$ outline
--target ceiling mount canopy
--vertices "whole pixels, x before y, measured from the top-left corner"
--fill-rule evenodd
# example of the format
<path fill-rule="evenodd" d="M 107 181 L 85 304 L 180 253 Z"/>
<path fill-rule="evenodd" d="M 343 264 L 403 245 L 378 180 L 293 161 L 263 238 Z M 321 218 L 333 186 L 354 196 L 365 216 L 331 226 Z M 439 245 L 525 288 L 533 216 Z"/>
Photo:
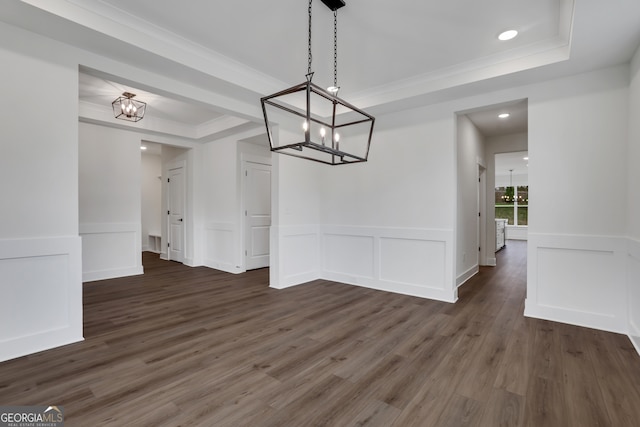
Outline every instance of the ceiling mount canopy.
<path fill-rule="evenodd" d="M 311 38 L 312 14 L 312 0 L 310 0 L 308 8 L 308 67 L 305 82 L 260 99 L 270 144 L 272 151 L 332 165 L 367 162 L 375 118 L 369 114 L 338 97 L 337 68 L 337 10 L 346 4 L 341 0 L 321 0 L 334 13 L 334 83 L 332 87 L 324 89 L 313 83 Z M 281 132 L 274 132 L 275 123 L 281 127 Z"/>
<path fill-rule="evenodd" d="M 347 4 L 342 0 L 322 0 L 322 1 L 330 10 L 335 11 L 345 6 Z"/>
<path fill-rule="evenodd" d="M 124 92 L 123 94 L 112 102 L 112 106 L 115 118 L 130 121 L 137 122 L 143 118 L 146 110 L 146 103 L 138 100 L 134 100 L 135 94 L 128 92 Z"/>

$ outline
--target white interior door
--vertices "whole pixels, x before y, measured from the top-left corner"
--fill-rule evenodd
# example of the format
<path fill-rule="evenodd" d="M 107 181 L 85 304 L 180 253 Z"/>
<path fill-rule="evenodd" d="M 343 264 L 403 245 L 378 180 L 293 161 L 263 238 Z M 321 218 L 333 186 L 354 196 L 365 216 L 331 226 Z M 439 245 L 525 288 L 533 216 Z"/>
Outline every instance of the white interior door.
<path fill-rule="evenodd" d="M 271 212 L 271 165 L 245 161 L 245 202 L 245 265 L 247 270 L 260 268 L 269 267 Z"/>
<path fill-rule="evenodd" d="M 185 224 L 184 220 L 185 214 L 185 180 L 184 167 L 169 168 L 168 175 L 167 189 L 168 213 L 168 259 L 179 262 L 184 262 L 185 232 Z"/>

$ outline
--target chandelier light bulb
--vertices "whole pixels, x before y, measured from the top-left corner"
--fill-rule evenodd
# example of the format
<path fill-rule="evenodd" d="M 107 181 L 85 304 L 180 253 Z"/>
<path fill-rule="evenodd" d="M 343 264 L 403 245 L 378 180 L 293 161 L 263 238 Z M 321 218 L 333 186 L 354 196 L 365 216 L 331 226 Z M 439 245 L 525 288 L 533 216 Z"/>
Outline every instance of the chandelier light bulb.
<path fill-rule="evenodd" d="M 302 127 L 305 133 L 308 131 L 309 126 L 307 121 L 304 121 L 302 125 Z"/>
<path fill-rule="evenodd" d="M 321 127 L 320 130 L 320 135 L 323 139 L 325 137 L 326 133 L 326 131 L 324 127 Z"/>
<path fill-rule="evenodd" d="M 339 133 L 335 133 L 334 138 L 335 141 L 338 142 L 340 141 L 340 137 Z"/>

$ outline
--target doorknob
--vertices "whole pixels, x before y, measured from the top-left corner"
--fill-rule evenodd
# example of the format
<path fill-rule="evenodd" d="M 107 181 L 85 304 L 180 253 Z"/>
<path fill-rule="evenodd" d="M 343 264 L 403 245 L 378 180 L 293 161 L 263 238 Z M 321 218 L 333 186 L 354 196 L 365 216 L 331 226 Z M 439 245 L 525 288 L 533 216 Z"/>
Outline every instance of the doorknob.
<path fill-rule="evenodd" d="M 178 220 L 178 221 L 183 222 L 183 219 L 181 218 L 179 219 Z"/>

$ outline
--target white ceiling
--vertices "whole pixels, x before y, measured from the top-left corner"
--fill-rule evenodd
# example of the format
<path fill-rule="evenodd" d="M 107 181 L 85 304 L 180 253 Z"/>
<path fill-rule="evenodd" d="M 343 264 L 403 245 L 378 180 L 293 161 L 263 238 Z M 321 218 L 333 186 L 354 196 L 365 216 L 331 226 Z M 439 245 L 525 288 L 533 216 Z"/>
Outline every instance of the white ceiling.
<path fill-rule="evenodd" d="M 474 110 L 464 112 L 468 117 L 485 137 L 493 137 L 497 136 L 523 132 L 527 132 L 528 128 L 528 101 L 525 99 L 494 105 L 484 106 Z M 501 114 L 510 114 L 505 118 L 497 117 Z"/>
<path fill-rule="evenodd" d="M 495 173 L 496 177 L 502 176 L 503 177 L 507 177 L 511 175 L 511 173 L 515 176 L 519 175 L 524 176 L 528 175 L 528 151 L 519 151 L 521 152 L 499 153 L 495 155 Z"/>
<path fill-rule="evenodd" d="M 79 100 L 83 102 L 110 107 L 112 102 L 124 92 L 135 93 L 136 99 L 147 103 L 146 114 L 164 120 L 171 120 L 190 125 L 195 126 L 223 117 L 215 109 L 162 96 L 127 85 L 119 83 L 84 73 L 79 74 Z"/>
<path fill-rule="evenodd" d="M 640 0 L 482 0 L 433 1 L 405 0 L 346 0 L 347 6 L 338 11 L 339 81 L 341 97 L 375 114 L 487 91 L 628 62 L 640 42 Z M 167 119 L 199 129 L 182 133 L 197 141 L 260 122 L 259 98 L 303 81 L 307 66 L 307 0 L 280 0 L 274 3 L 261 0 L 228 1 L 192 0 L 4 0 L 0 6 L 0 19 L 144 70 L 150 70 L 214 94 L 205 100 L 130 80 L 130 76 L 113 76 L 85 69 L 80 82 L 81 105 L 107 105 L 125 89 L 137 93 L 139 98 L 149 103 L 146 121 L 148 127 Z M 313 11 L 313 56 L 314 81 L 323 87 L 332 84 L 333 13 L 316 0 Z M 498 122 L 487 113 L 469 116 L 485 132 L 500 132 L 517 122 L 518 112 L 510 122 Z M 520 31 L 519 38 L 501 43 L 496 34 L 509 27 Z"/>

